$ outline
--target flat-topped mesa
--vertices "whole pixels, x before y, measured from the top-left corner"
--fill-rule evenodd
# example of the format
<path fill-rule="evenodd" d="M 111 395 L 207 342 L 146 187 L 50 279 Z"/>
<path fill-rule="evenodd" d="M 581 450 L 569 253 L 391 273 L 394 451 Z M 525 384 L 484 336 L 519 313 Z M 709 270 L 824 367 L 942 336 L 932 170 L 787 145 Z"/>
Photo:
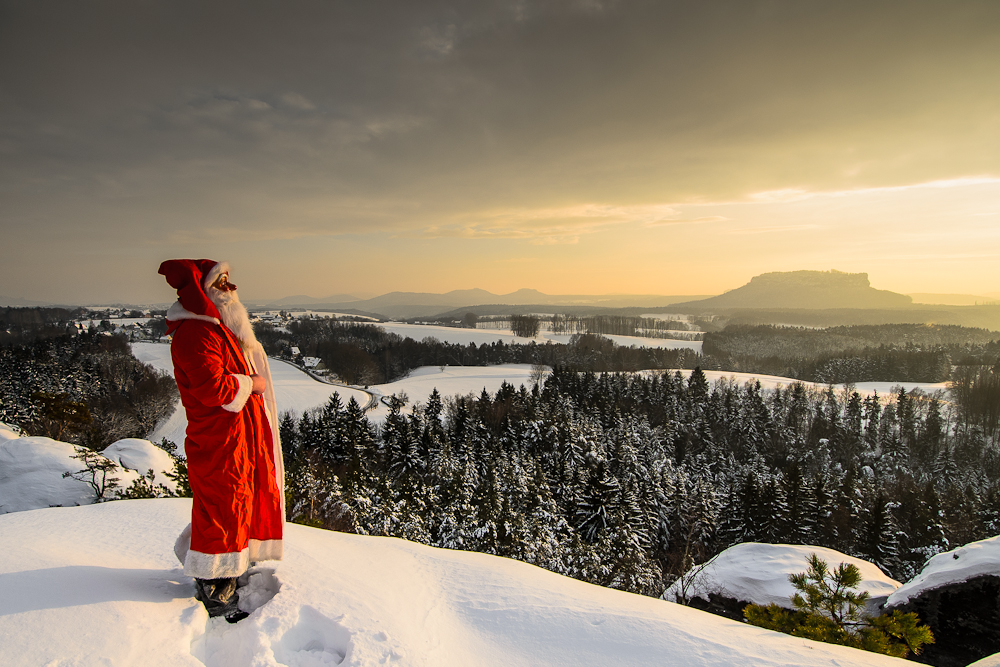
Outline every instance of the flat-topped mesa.
<path fill-rule="evenodd" d="M 803 270 L 788 272 L 772 272 L 756 276 L 747 284 L 718 296 L 688 304 L 707 309 L 837 309 L 906 308 L 913 302 L 910 296 L 872 288 L 867 273 L 845 273 L 837 271 L 821 271 Z"/>
<path fill-rule="evenodd" d="M 847 273 L 834 270 L 828 271 L 800 270 L 787 272 L 770 272 L 753 277 L 749 284 L 758 286 L 788 284 L 792 283 L 804 287 L 808 286 L 825 287 L 839 286 L 844 288 L 867 289 L 871 287 L 870 281 L 867 273 Z"/>

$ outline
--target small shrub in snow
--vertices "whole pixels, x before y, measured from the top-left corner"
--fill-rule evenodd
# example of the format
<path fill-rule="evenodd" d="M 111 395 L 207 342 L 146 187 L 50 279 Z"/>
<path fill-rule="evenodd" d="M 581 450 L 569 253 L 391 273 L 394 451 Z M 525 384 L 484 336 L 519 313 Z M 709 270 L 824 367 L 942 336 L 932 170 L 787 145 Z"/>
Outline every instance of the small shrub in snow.
<path fill-rule="evenodd" d="M 139 499 L 152 498 L 173 497 L 176 495 L 173 491 L 162 484 L 157 484 L 154 482 L 155 474 L 153 470 L 149 469 L 146 474 L 141 474 L 133 481 L 131 485 L 123 490 L 117 492 L 116 499 Z"/>
<path fill-rule="evenodd" d="M 790 598 L 795 610 L 789 610 L 772 603 L 766 606 L 752 604 L 745 607 L 744 614 L 751 624 L 796 636 L 834 644 L 838 644 L 903 658 L 910 653 L 919 654 L 925 644 L 933 643 L 934 639 L 929 627 L 920 624 L 917 614 L 896 611 L 882 616 L 869 617 L 864 614 L 864 606 L 870 594 L 855 590 L 862 580 L 860 569 L 852 564 L 842 563 L 833 570 L 815 554 L 810 554 L 808 572 L 790 575 L 789 580 L 798 592 Z"/>
<path fill-rule="evenodd" d="M 156 446 L 166 451 L 173 461 L 174 467 L 173 471 L 163 471 L 167 478 L 174 482 L 174 490 L 166 494 L 173 497 L 181 497 L 188 498 L 192 497 L 192 491 L 189 483 L 188 470 L 186 459 L 176 453 L 177 445 L 163 437 L 160 443 L 156 443 Z"/>

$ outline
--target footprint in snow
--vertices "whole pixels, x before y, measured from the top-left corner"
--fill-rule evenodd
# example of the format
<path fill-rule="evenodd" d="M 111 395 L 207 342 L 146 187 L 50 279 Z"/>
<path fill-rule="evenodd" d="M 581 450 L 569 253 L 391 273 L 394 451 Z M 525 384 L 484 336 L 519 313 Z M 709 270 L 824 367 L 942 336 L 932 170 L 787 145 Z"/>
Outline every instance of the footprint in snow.
<path fill-rule="evenodd" d="M 351 632 L 336 621 L 327 617 L 311 606 L 305 605 L 300 608 L 297 623 L 283 634 L 282 638 L 271 645 L 277 663 L 291 667 L 317 667 L 342 664 L 352 647 Z"/>
<path fill-rule="evenodd" d="M 271 568 L 253 568 L 240 577 L 239 584 L 239 609 L 247 613 L 251 613 L 263 606 L 273 598 L 280 590 L 281 584 L 275 575 L 275 570 Z"/>

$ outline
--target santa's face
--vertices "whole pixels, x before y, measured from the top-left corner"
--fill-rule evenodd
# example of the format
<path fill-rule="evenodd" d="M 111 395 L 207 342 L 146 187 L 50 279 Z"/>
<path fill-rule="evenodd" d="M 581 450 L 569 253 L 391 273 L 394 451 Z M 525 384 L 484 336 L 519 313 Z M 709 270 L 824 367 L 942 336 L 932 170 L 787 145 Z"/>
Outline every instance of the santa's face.
<path fill-rule="evenodd" d="M 240 302 L 236 286 L 228 281 L 228 274 L 222 274 L 206 291 L 208 296 L 218 309 L 221 321 L 245 344 L 257 345 L 256 340 L 247 310 Z"/>
<path fill-rule="evenodd" d="M 224 292 L 233 291 L 237 290 L 237 286 L 229 281 L 229 277 L 228 273 L 222 273 L 215 281 L 212 285 L 214 288 Z"/>

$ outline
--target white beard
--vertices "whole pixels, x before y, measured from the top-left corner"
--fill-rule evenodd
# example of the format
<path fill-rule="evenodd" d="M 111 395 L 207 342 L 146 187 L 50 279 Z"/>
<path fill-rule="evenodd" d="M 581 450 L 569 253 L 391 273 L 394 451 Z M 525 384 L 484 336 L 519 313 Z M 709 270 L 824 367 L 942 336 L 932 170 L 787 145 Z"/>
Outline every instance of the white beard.
<path fill-rule="evenodd" d="M 239 300 L 236 290 L 228 291 L 223 291 L 211 286 L 207 289 L 207 295 L 219 310 L 221 321 L 239 340 L 244 349 L 249 352 L 261 348 L 256 338 L 246 309 Z"/>

